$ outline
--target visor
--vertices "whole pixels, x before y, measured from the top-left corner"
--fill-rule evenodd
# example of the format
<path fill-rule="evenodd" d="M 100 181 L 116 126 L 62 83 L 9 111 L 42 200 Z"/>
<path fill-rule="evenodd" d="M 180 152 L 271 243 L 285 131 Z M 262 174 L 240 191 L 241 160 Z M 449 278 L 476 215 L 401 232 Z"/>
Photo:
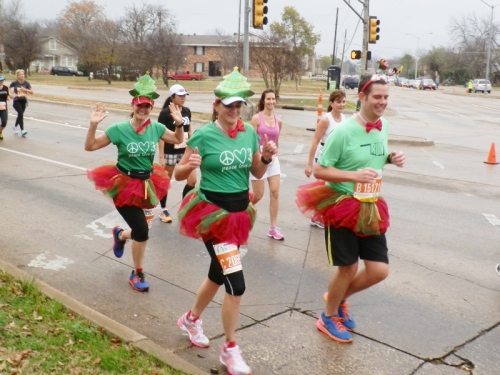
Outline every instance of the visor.
<path fill-rule="evenodd" d="M 216 102 L 220 101 L 223 105 L 229 105 L 235 102 L 242 102 L 246 105 L 245 99 L 244 99 L 241 97 L 240 97 L 234 96 L 236 97 L 231 97 L 220 100 L 217 97 Z"/>
<path fill-rule="evenodd" d="M 141 97 L 134 97 L 132 100 L 132 104 L 135 105 L 145 104 L 149 104 L 152 106 L 154 106 L 154 102 L 153 100 L 149 98 L 144 96 L 139 96 Z"/>

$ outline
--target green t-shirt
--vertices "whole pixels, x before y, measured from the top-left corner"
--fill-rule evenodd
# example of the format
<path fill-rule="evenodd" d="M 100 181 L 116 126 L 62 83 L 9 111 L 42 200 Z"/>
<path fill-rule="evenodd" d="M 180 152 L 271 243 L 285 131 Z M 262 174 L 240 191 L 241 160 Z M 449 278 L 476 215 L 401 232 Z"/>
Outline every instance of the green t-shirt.
<path fill-rule="evenodd" d="M 222 133 L 223 132 L 212 122 L 195 131 L 192 137 L 187 141 L 187 145 L 193 150 L 197 147 L 202 160 L 200 168 L 201 174 L 200 188 L 211 192 L 222 193 L 238 193 L 249 190 L 249 175 L 253 156 L 258 150 L 258 137 L 252 126 L 245 124 L 245 132 L 239 132 L 236 138 L 232 139 Z"/>
<path fill-rule="evenodd" d="M 383 124 L 381 131 L 374 129 L 367 133 L 364 127 L 360 126 L 357 122 L 354 115 L 352 117 L 344 121 L 333 130 L 327 139 L 318 163 L 325 167 L 332 166 L 340 170 L 353 171 L 363 169 L 368 167 L 381 172 L 386 162 L 388 154 L 388 123 L 385 119 L 381 119 Z M 354 182 L 344 182 L 334 183 L 328 182 L 326 183 L 338 192 L 345 194 L 354 194 Z"/>
<path fill-rule="evenodd" d="M 157 147 L 158 141 L 166 130 L 164 125 L 154 121 L 146 127 L 144 134 L 137 134 L 129 121 L 125 121 L 113 124 L 106 129 L 105 133 L 118 150 L 118 163 L 124 168 L 128 170 L 140 170 L 147 171 L 151 170 Z"/>

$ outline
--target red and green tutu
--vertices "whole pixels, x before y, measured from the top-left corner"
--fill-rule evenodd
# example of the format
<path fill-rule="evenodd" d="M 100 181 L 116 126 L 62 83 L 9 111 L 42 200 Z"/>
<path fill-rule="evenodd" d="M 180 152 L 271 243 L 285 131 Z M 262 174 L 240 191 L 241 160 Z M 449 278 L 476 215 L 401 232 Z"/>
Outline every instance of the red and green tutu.
<path fill-rule="evenodd" d="M 141 208 L 154 208 L 167 193 L 170 186 L 170 179 L 164 168 L 157 164 L 153 164 L 153 172 L 149 179 L 143 180 L 135 179 L 123 174 L 117 169 L 115 164 L 110 163 L 87 171 L 87 176 L 94 184 L 96 189 L 101 191 L 112 199 L 116 207 L 129 206 L 135 206 Z"/>
<path fill-rule="evenodd" d="M 306 216 L 327 226 L 333 226 L 336 228 L 344 227 L 353 230 L 357 236 L 363 237 L 382 234 L 386 232 L 390 224 L 388 207 L 386 202 L 383 198 L 379 197 L 373 202 L 364 202 L 357 199 L 351 195 L 339 193 L 327 185 L 324 181 L 318 180 L 312 183 L 300 186 L 296 194 L 296 203 L 300 211 Z"/>
<path fill-rule="evenodd" d="M 256 210 L 252 204 L 249 204 L 246 210 L 237 212 L 229 212 L 210 202 L 206 202 L 199 197 L 198 188 L 191 191 L 183 200 L 179 209 L 178 216 L 180 223 L 180 233 L 188 237 L 197 239 L 201 239 L 205 242 L 211 241 L 215 243 L 229 243 L 239 245 L 247 244 L 249 233 L 252 228 L 256 218 Z"/>

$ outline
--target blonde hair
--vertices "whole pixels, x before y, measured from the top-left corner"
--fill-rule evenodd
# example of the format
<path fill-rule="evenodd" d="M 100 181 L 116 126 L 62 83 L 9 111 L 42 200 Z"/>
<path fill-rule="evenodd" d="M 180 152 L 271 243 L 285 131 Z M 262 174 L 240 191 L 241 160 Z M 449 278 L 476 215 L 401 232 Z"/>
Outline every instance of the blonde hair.
<path fill-rule="evenodd" d="M 25 73 L 24 69 L 18 69 L 15 71 L 15 75 L 17 79 L 19 73 L 21 72 Z"/>

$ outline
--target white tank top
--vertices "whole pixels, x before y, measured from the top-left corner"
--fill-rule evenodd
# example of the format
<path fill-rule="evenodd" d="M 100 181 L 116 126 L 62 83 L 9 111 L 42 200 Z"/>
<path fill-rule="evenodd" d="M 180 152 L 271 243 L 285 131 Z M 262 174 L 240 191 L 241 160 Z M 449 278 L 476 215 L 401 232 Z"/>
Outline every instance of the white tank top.
<path fill-rule="evenodd" d="M 333 117 L 330 111 L 325 116 L 328 120 L 329 121 L 329 125 L 321 139 L 321 145 L 324 145 L 328 136 L 334 129 L 339 123 L 345 120 L 345 117 L 343 113 L 341 115 L 341 120 L 340 122 L 336 122 Z"/>

